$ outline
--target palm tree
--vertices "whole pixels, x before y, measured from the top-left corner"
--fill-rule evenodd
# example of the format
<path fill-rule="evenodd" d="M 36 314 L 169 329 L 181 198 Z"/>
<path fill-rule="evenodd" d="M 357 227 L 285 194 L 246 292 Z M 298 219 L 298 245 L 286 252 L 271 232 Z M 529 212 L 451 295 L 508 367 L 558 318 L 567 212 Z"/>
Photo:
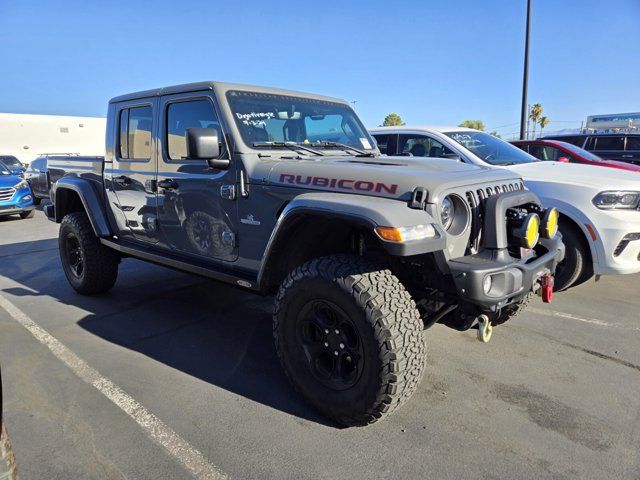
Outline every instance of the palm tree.
<path fill-rule="evenodd" d="M 543 107 L 541 104 L 537 103 L 531 106 L 529 115 L 529 119 L 532 120 L 533 124 L 533 135 L 535 139 L 535 135 L 536 125 L 538 123 L 540 118 L 542 115 L 543 111 Z"/>
<path fill-rule="evenodd" d="M 548 117 L 544 116 L 542 116 L 539 118 L 540 132 L 540 136 L 542 136 L 542 132 L 545 127 L 549 124 L 549 120 Z"/>

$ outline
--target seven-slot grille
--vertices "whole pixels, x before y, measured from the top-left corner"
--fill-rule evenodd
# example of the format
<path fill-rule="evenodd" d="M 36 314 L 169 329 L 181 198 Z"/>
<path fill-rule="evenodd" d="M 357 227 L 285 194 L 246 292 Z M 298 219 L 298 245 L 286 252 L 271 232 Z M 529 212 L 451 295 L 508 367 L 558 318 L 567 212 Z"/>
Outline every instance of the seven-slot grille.
<path fill-rule="evenodd" d="M 483 221 L 483 200 L 493 195 L 513 191 L 524 190 L 524 184 L 519 181 L 499 185 L 489 186 L 485 186 L 472 190 L 466 192 L 466 200 L 471 210 L 472 214 L 471 233 L 469 247 L 470 253 L 474 254 L 478 252 L 480 247 Z"/>
<path fill-rule="evenodd" d="M 10 200 L 13 196 L 16 190 L 12 187 L 8 187 L 4 188 L 0 188 L 0 201 L 5 201 Z"/>

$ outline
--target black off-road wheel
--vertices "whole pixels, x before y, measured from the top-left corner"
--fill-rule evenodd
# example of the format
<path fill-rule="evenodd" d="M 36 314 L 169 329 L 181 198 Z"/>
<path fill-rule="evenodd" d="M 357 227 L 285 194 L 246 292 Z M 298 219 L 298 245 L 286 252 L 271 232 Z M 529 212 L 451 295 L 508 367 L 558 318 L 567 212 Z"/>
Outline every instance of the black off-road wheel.
<path fill-rule="evenodd" d="M 556 269 L 554 284 L 554 290 L 558 292 L 566 290 L 577 284 L 579 280 L 582 283 L 590 278 L 593 274 L 592 266 L 589 265 L 590 259 L 589 248 L 584 237 L 581 232 L 577 232 L 575 228 L 566 224 L 559 227 L 562 234 L 565 247 L 565 257 L 563 261 L 559 263 Z"/>
<path fill-rule="evenodd" d="M 33 218 L 35 214 L 35 210 L 29 210 L 31 211 L 22 212 L 19 214 L 22 220 L 23 219 L 28 219 Z"/>
<path fill-rule="evenodd" d="M 273 328 L 277 353 L 290 381 L 305 400 L 323 414 L 344 426 L 361 426 L 373 423 L 390 413 L 409 399 L 419 384 L 425 365 L 425 344 L 423 334 L 423 323 L 413 300 L 400 282 L 390 271 L 361 258 L 350 255 L 334 255 L 311 260 L 292 271 L 282 284 L 276 297 Z"/>
<path fill-rule="evenodd" d="M 59 251 L 64 272 L 71 286 L 80 294 L 88 295 L 106 292 L 114 285 L 117 278 L 120 257 L 116 252 L 102 245 L 94 233 L 86 214 L 82 212 L 75 212 L 67 215 L 63 218 L 59 232 Z"/>

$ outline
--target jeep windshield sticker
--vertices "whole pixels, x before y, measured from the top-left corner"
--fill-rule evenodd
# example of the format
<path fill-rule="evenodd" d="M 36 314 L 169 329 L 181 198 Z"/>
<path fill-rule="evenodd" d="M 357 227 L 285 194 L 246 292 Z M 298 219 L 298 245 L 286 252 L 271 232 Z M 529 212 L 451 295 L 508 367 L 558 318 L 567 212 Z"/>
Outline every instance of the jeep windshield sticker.
<path fill-rule="evenodd" d="M 266 127 L 266 121 L 264 120 L 269 120 L 275 118 L 274 112 L 262 112 L 238 113 L 236 111 L 235 116 L 245 125 L 255 127 Z"/>
<path fill-rule="evenodd" d="M 364 137 L 361 137 L 360 139 L 361 145 L 362 143 L 363 148 L 368 149 L 372 149 L 372 147 L 368 139 Z"/>
<path fill-rule="evenodd" d="M 342 179 L 323 177 L 294 175 L 292 174 L 281 174 L 279 179 L 280 183 L 288 184 L 292 185 L 339 189 L 351 191 L 371 192 L 382 193 L 396 194 L 398 190 L 398 184 L 385 184 L 385 183 L 351 179 Z"/>

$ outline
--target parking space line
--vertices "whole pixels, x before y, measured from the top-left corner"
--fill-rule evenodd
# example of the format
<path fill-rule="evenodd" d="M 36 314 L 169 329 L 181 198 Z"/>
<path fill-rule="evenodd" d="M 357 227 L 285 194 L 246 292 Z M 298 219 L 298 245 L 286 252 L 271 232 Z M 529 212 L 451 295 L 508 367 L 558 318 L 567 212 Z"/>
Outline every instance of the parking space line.
<path fill-rule="evenodd" d="M 525 310 L 526 311 L 537 314 L 568 319 L 603 327 L 613 328 L 617 328 L 634 331 L 640 331 L 640 327 L 628 327 L 593 318 L 586 318 L 563 312 L 551 310 L 546 310 L 534 307 L 530 307 Z"/>
<path fill-rule="evenodd" d="M 141 427 L 145 434 L 165 449 L 167 453 L 173 457 L 198 479 L 207 480 L 220 480 L 228 478 L 220 469 L 208 461 L 201 452 L 196 449 L 136 400 L 113 382 L 102 375 L 39 325 L 4 296 L 0 295 L 0 305 L 11 317 L 25 328 L 39 341 L 44 345 L 82 380 L 95 388 L 130 417 Z"/>

